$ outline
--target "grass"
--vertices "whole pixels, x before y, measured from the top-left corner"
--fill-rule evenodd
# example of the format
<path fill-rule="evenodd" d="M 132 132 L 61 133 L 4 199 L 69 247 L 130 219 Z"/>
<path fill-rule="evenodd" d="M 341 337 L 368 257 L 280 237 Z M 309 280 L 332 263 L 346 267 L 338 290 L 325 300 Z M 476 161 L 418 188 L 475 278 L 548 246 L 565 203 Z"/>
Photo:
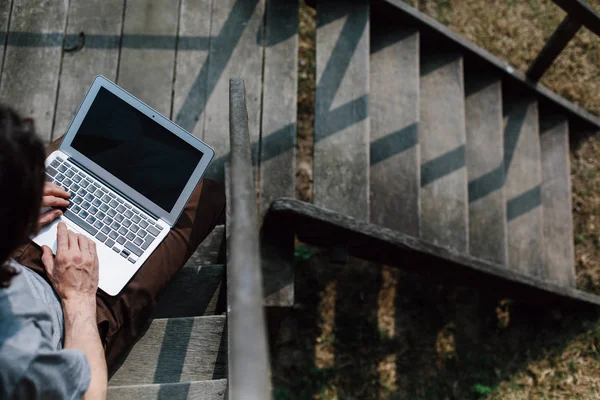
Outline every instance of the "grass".
<path fill-rule="evenodd" d="M 316 249 L 302 247 L 297 250 L 296 306 L 283 321 L 273 348 L 273 397 L 278 400 L 313 399 L 600 399 L 600 314 L 596 311 L 552 307 L 533 308 L 504 297 L 502 293 L 484 292 L 467 286 L 445 282 L 434 276 L 419 276 L 399 270 L 353 260 L 346 266 L 331 265 L 326 255 Z M 408 0 L 411 4 L 524 72 L 565 14 L 549 0 Z M 572 145 L 571 155 L 573 195 L 574 237 L 578 288 L 600 294 L 600 232 L 597 226 L 600 215 L 600 137 L 591 135 Z M 600 116 L 600 40 L 583 28 L 541 80 L 550 89 Z M 312 201 L 312 164 L 315 76 L 315 11 L 301 3 L 298 114 L 297 198 Z M 588 0 L 591 5 L 600 10 L 600 0 Z"/>

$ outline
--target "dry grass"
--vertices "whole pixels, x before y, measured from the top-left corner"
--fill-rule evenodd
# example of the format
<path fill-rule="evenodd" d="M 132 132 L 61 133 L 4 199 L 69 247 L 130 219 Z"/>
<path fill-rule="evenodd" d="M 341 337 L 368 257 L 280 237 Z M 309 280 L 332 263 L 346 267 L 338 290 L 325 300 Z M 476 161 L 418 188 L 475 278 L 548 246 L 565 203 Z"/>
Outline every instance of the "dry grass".
<path fill-rule="evenodd" d="M 554 308 L 532 309 L 503 297 L 501 293 L 491 293 L 393 269 L 354 261 L 345 266 L 331 265 L 323 253 L 301 262 L 296 279 L 296 294 L 298 306 L 284 322 L 273 351 L 274 396 L 277 400 L 294 399 L 600 399 L 600 320 L 597 312 Z M 565 14 L 549 0 L 407 0 L 414 6 L 521 70 L 525 70 Z M 600 199 L 599 138 L 593 135 L 572 147 L 572 176 L 578 287 L 600 293 Z M 600 116 L 600 40 L 583 28 L 541 81 L 551 89 Z M 300 18 L 300 40 L 297 197 L 311 202 L 315 74 L 315 11 L 302 4 Z M 600 0 L 588 0 L 590 4 L 600 10 Z"/>

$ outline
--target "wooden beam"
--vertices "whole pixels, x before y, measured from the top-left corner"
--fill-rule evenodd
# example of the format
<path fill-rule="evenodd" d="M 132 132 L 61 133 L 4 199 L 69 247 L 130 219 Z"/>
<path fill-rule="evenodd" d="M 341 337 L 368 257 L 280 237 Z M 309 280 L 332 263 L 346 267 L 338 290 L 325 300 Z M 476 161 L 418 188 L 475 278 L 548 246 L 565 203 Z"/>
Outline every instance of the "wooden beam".
<path fill-rule="evenodd" d="M 577 20 L 581 21 L 582 25 L 600 37 L 600 14 L 584 1 L 580 0 L 553 0 L 553 2 Z"/>
<path fill-rule="evenodd" d="M 570 14 L 568 14 L 561 23 L 544 46 L 530 66 L 526 74 L 532 81 L 538 81 L 564 49 L 570 41 L 582 26 L 580 20 L 576 19 Z"/>

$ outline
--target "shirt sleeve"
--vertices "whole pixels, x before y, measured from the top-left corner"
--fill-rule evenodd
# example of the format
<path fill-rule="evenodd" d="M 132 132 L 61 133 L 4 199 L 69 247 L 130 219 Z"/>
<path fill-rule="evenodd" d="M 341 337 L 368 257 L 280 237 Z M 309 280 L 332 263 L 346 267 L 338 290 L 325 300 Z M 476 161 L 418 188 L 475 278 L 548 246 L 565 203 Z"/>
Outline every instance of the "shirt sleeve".
<path fill-rule="evenodd" d="M 86 357 L 82 351 L 69 349 L 61 350 L 42 350 L 33 358 L 27 370 L 15 388 L 14 398 L 19 399 L 80 399 L 88 389 L 91 378 L 91 370 Z"/>

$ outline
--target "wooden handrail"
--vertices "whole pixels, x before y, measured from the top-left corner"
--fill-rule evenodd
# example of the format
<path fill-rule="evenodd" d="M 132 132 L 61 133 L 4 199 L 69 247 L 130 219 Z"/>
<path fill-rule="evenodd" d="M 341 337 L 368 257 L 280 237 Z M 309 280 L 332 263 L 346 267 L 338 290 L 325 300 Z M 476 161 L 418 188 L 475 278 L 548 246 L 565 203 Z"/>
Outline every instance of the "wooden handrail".
<path fill-rule="evenodd" d="M 257 210 L 249 134 L 244 79 L 234 77 L 230 82 L 229 92 L 230 154 L 226 180 L 227 192 L 227 254 L 228 340 L 228 397 L 233 400 L 244 399 L 270 399 L 268 353 L 265 318 L 262 303 L 262 276 L 259 249 L 259 236 L 257 230 Z"/>

